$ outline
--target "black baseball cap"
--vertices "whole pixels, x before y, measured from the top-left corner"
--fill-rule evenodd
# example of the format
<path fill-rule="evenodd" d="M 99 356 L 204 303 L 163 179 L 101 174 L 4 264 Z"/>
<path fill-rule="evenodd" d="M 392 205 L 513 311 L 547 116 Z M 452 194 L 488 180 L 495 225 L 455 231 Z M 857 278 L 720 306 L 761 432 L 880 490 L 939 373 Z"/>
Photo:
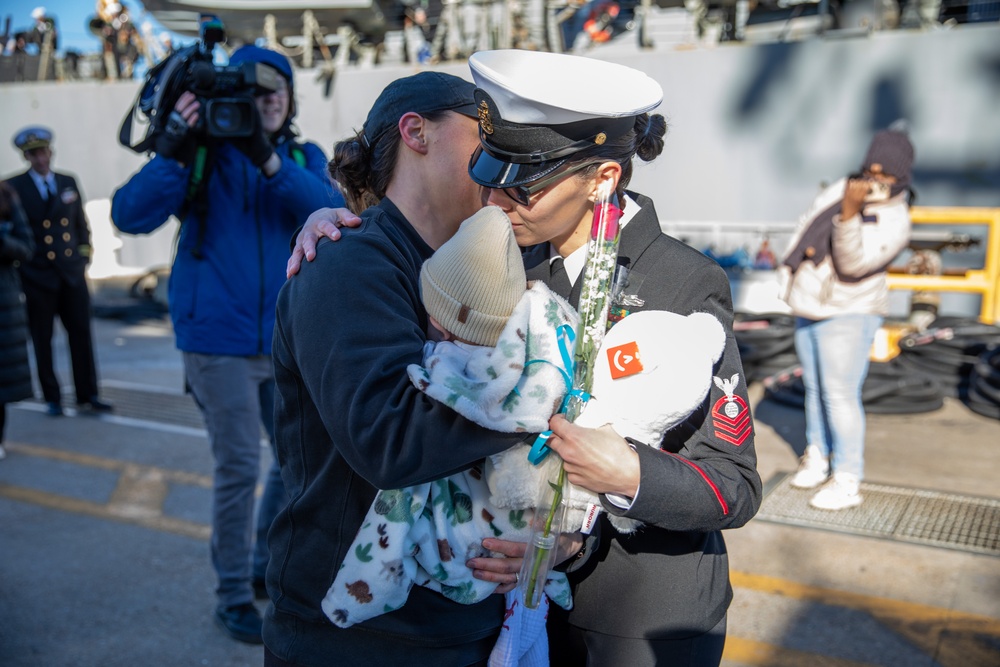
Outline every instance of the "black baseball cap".
<path fill-rule="evenodd" d="M 422 114 L 443 111 L 454 111 L 473 118 L 478 118 L 474 94 L 476 85 L 459 77 L 445 73 L 427 71 L 392 81 L 381 93 L 370 110 L 362 129 L 363 137 L 369 147 L 373 147 L 382 136 L 397 125 L 402 115 L 411 112 Z"/>

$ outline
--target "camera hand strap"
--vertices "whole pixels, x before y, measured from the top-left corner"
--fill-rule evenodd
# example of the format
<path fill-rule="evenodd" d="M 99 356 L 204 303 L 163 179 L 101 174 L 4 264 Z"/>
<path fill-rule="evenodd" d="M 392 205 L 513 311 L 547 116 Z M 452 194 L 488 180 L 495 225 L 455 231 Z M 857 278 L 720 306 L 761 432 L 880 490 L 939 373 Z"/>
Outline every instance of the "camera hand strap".
<path fill-rule="evenodd" d="M 124 118 L 119 133 L 119 141 L 121 145 L 139 154 L 144 153 L 152 147 L 154 137 L 153 133 L 147 132 L 146 136 L 139 142 L 132 146 L 131 141 L 133 119 L 136 113 L 136 107 L 134 104 L 132 109 Z"/>

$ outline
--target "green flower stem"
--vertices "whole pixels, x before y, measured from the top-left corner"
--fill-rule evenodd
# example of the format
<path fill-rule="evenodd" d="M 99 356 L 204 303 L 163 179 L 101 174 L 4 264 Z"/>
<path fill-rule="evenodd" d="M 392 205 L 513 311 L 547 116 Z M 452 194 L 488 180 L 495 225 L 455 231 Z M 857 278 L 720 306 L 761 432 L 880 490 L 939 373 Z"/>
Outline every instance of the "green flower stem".
<path fill-rule="evenodd" d="M 565 471 L 564 466 L 560 464 L 556 481 L 549 483 L 554 492 L 553 499 L 547 515 L 542 534 L 546 538 L 551 535 L 553 520 L 562 501 L 565 478 Z M 531 574 L 528 585 L 526 600 L 534 600 L 534 593 L 538 583 L 539 572 L 542 564 L 547 557 L 550 549 L 536 545 Z"/>

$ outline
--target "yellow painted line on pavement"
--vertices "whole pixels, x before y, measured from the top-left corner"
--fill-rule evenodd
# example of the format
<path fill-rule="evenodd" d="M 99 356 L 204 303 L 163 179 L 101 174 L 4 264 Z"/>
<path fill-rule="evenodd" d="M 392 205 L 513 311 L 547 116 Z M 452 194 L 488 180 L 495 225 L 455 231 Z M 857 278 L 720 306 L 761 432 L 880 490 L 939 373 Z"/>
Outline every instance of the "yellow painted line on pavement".
<path fill-rule="evenodd" d="M 117 485 L 108 503 L 109 510 L 125 516 L 140 517 L 155 517 L 161 515 L 163 506 L 169 492 L 169 486 L 166 482 L 162 470 L 128 464 L 121 472 Z"/>
<path fill-rule="evenodd" d="M 857 610 L 868 614 L 875 620 L 907 641 L 942 667 L 995 667 L 1000 664 L 1000 652 L 996 647 L 1000 634 L 1000 619 L 917 603 L 891 599 L 808 585 L 774 577 L 735 571 L 730 576 L 734 587 L 832 606 Z M 752 665 L 784 665 L 764 657 L 759 661 L 754 661 L 755 648 L 737 644 L 733 651 L 745 651 L 747 655 L 730 659 Z M 790 664 L 815 664 L 811 661 Z"/>
<path fill-rule="evenodd" d="M 905 618 L 916 623 L 948 621 L 950 629 L 975 632 L 1000 637 L 1000 619 L 916 603 L 891 599 L 808 585 L 780 578 L 737 571 L 732 571 L 731 576 L 732 586 L 778 595 L 789 598 L 819 602 L 824 604 L 866 611 L 878 616 Z"/>
<path fill-rule="evenodd" d="M 871 664 L 836 658 L 820 654 L 796 650 L 737 637 L 730 634 L 726 638 L 725 650 L 723 656 L 724 660 L 757 667 L 801 667 L 805 665 L 812 667 L 872 667 Z"/>
<path fill-rule="evenodd" d="M 0 483 L 0 496 L 17 501 L 25 502 L 56 510 L 115 521 L 202 540 L 209 540 L 211 529 L 206 525 L 162 515 L 149 516 L 142 513 L 135 515 L 126 510 L 117 509 L 112 505 L 105 505 L 12 485 Z"/>
<path fill-rule="evenodd" d="M 29 445 L 21 443 L 11 443 L 6 446 L 9 451 L 35 457 L 61 461 L 96 468 L 112 471 L 123 471 L 130 467 L 139 468 L 152 471 L 158 471 L 165 481 L 210 489 L 212 485 L 211 477 L 194 473 L 174 470 L 120 460 L 112 459 L 36 445 Z"/>
<path fill-rule="evenodd" d="M 168 482 L 210 489 L 212 485 L 211 478 L 202 475 L 41 446 L 12 442 L 7 448 L 12 453 L 51 460 L 120 473 L 117 485 L 106 505 L 0 482 L 0 496 L 62 511 L 115 521 L 204 540 L 210 537 L 211 530 L 208 525 L 163 515 L 162 508 L 168 492 Z"/>

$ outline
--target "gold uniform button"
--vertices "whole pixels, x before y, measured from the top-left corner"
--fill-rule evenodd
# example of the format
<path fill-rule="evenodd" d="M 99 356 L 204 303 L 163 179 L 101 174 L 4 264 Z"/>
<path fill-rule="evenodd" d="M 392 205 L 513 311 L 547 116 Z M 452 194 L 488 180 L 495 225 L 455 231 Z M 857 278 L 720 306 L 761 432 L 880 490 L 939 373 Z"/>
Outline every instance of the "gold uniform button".
<path fill-rule="evenodd" d="M 53 237 L 50 235 L 45 235 L 43 239 L 45 243 L 45 244 L 50 245 L 53 243 Z"/>
<path fill-rule="evenodd" d="M 815 248 L 810 246 L 806 248 L 805 253 L 806 257 L 811 258 L 815 255 L 816 251 Z"/>
<path fill-rule="evenodd" d="M 62 236 L 63 241 L 69 242 L 71 238 L 71 236 L 69 232 L 64 232 Z"/>
<path fill-rule="evenodd" d="M 42 224 L 45 229 L 46 229 L 50 228 L 51 224 L 51 221 L 47 219 L 45 220 L 44 220 Z"/>
<path fill-rule="evenodd" d="M 72 256 L 73 252 L 72 249 L 67 248 L 64 252 L 65 256 L 68 257 Z"/>
<path fill-rule="evenodd" d="M 55 252 L 52 251 L 48 251 L 46 255 L 49 260 L 54 260 L 56 256 Z"/>
<path fill-rule="evenodd" d="M 69 222 L 67 218 L 63 218 L 60 220 L 60 224 L 65 227 L 69 226 Z"/>

